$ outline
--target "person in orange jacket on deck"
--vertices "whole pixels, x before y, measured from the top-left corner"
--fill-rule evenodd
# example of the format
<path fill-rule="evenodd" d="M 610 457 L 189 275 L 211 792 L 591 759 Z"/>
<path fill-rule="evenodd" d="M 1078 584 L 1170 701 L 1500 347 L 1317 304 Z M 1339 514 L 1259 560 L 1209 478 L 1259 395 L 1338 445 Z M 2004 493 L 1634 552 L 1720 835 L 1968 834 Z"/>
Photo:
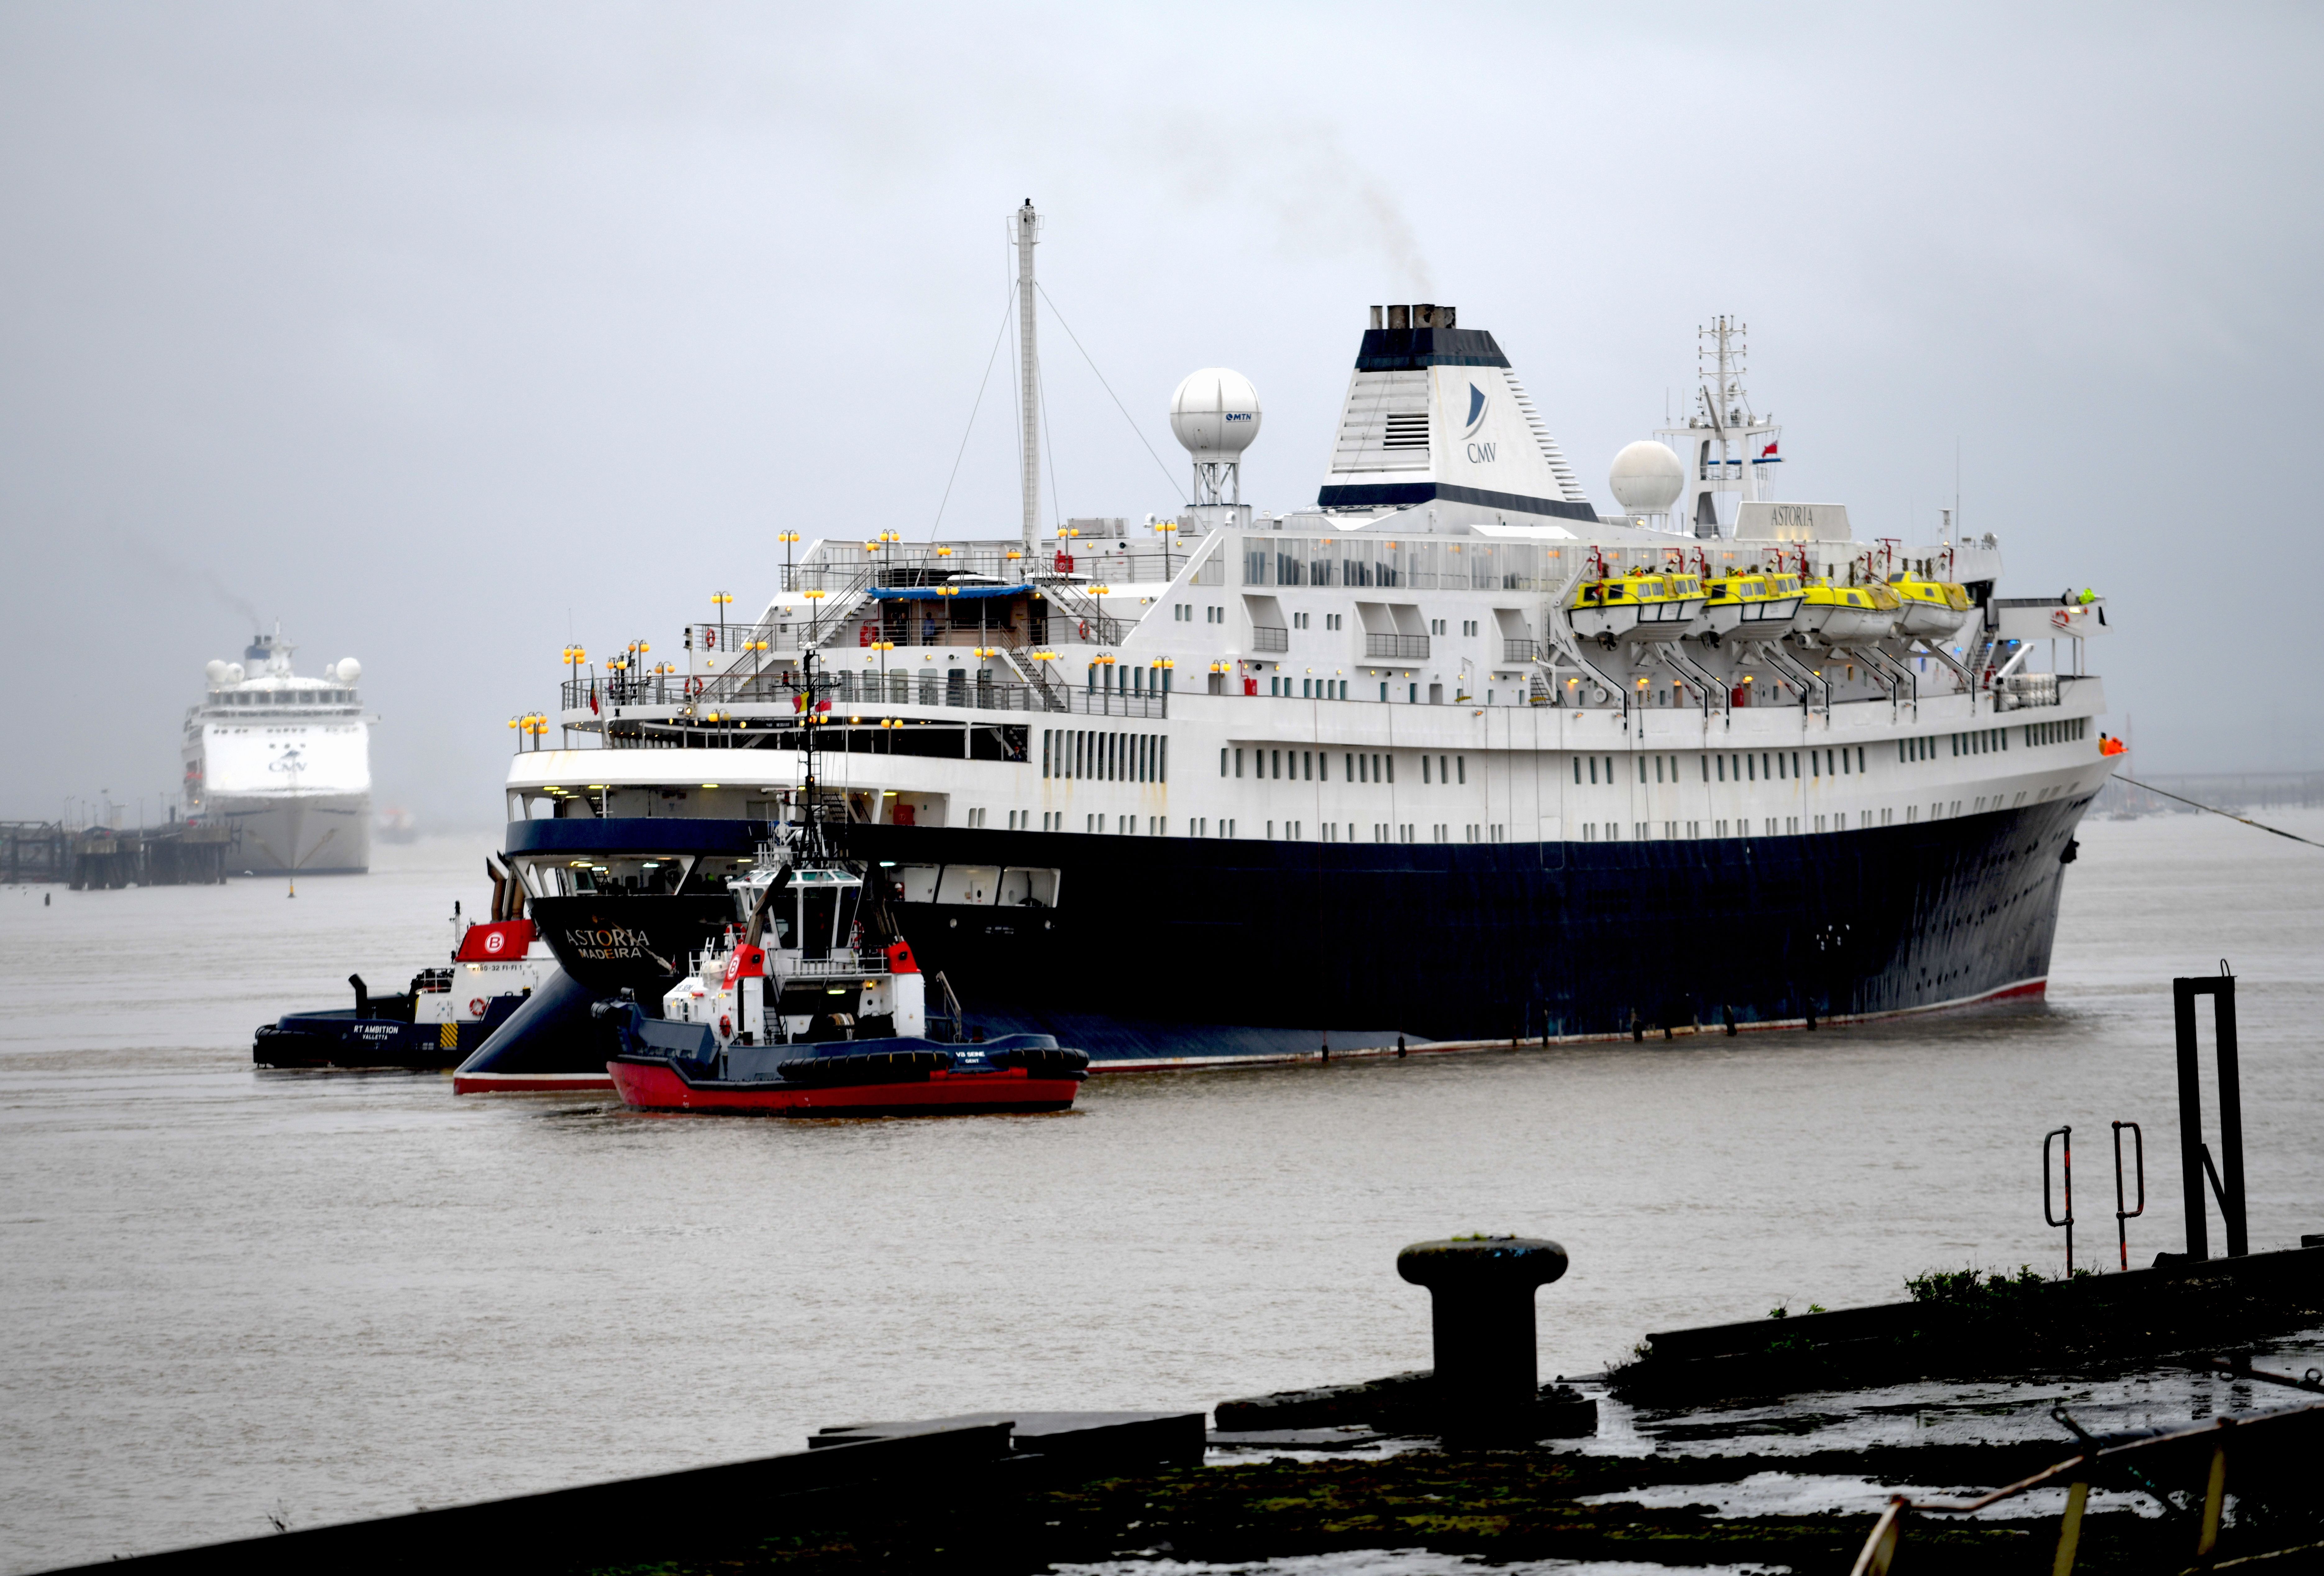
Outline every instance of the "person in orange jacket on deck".
<path fill-rule="evenodd" d="M 2101 755 L 2108 757 L 2126 752 L 2127 746 L 2124 741 L 2109 736 L 2101 731 L 2099 737 Z"/>

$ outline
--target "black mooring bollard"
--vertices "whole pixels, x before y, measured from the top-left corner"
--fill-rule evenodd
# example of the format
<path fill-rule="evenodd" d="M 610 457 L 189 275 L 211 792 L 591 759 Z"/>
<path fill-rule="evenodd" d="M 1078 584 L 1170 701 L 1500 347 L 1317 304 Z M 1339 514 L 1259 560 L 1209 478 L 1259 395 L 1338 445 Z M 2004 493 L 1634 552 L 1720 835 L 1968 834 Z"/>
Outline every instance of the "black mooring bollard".
<path fill-rule="evenodd" d="M 1397 1257 L 1399 1276 L 1431 1290 L 1434 1401 L 1442 1432 L 1448 1438 L 1522 1435 L 1535 1408 L 1539 1387 L 1534 1301 L 1536 1288 L 1563 1277 L 1570 1262 L 1563 1248 L 1551 1240 L 1502 1236 L 1425 1241 L 1407 1246 Z"/>

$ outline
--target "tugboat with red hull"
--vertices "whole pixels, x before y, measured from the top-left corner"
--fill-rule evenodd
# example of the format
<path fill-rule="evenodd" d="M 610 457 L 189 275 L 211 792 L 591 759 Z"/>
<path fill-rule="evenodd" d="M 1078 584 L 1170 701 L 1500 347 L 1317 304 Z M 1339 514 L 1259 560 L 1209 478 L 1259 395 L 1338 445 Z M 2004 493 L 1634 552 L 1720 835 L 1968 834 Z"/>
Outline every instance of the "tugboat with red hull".
<path fill-rule="evenodd" d="M 881 880 L 866 894 L 866 866 L 839 856 L 825 835 L 816 790 L 810 743 L 800 820 L 773 831 L 750 870 L 728 881 L 724 925 L 714 941 L 684 955 L 690 971 L 669 985 L 651 1017 L 630 986 L 592 1006 L 591 1017 L 614 1032 L 620 1048 L 605 1067 L 625 1104 L 640 1110 L 802 1115 L 900 1115 L 1067 1110 L 1074 1102 L 1090 1059 L 1045 1034 L 1021 1034 L 966 1045 L 949 986 L 923 975 L 891 917 Z M 609 950 L 638 945 L 631 928 L 616 924 L 605 929 Z M 676 970 L 667 958 L 641 960 L 666 979 Z"/>
<path fill-rule="evenodd" d="M 650 1019 L 632 1000 L 599 1003 L 596 1010 L 617 1024 L 624 1049 L 607 1068 L 625 1104 L 644 1111 L 851 1117 L 1054 1111 L 1070 1109 L 1086 1075 L 1088 1058 L 1042 1035 L 1014 1036 L 979 1046 L 944 1045 L 921 1037 L 896 1037 L 814 1046 L 720 1044 L 712 1026 Z"/>

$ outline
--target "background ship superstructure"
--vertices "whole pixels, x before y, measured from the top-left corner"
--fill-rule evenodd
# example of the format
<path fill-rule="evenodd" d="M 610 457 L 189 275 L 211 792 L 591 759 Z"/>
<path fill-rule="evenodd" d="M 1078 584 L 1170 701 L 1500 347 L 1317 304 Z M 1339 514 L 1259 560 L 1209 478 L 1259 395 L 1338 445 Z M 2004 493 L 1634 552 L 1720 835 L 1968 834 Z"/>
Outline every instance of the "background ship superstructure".
<path fill-rule="evenodd" d="M 241 662 L 213 660 L 208 665 L 205 699 L 187 712 L 183 745 L 183 798 L 189 820 L 233 828 L 238 834 L 235 869 L 262 874 L 346 873 L 367 871 L 372 822 L 369 727 L 356 688 L 362 668 L 352 657 L 331 665 L 318 677 L 292 672 L 293 648 L 278 632 L 254 636 Z"/>
<path fill-rule="evenodd" d="M 953 971 L 970 1014 L 992 1027 L 1069 1034 L 1104 1064 L 1294 1054 L 1412 1040 L 1474 1041 L 1904 1011 L 2041 991 L 2073 826 L 2108 770 L 2095 725 L 2106 702 L 2081 654 L 2106 616 L 2096 602 L 1999 598 L 1997 540 L 1858 541 L 1843 506 L 1775 502 L 1774 423 L 1749 412 L 1729 325 L 1718 324 L 1698 416 L 1615 468 L 1626 516 L 1596 513 L 1492 336 L 1428 305 L 1371 309 L 1316 507 L 1268 516 L 1240 502 L 1236 462 L 1259 424 L 1250 385 L 1212 368 L 1182 387 L 1173 422 L 1196 459 L 1197 502 L 1167 519 L 1072 521 L 1054 541 L 816 541 L 754 621 L 690 628 L 683 670 L 571 676 L 557 723 L 596 749 L 536 750 L 511 765 L 508 853 L 538 894 L 589 893 L 636 925 L 745 862 L 762 824 L 798 813 L 800 729 L 814 726 L 847 844 L 898 884 L 899 920 L 927 968 Z M 1676 588 L 1757 576 L 1794 592 L 1725 616 Z M 1609 619 L 1588 586 L 1655 583 L 1674 588 L 1666 603 Z M 811 699 L 796 693 L 807 652 L 823 668 Z M 1873 597 L 1900 577 L 1926 605 Z"/>

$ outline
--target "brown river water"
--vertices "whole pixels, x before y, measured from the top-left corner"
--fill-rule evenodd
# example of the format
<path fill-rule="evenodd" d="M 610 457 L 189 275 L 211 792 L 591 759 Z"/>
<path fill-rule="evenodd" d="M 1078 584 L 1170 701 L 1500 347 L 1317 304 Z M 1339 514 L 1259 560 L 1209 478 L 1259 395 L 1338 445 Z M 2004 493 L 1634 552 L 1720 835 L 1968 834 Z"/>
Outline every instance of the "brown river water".
<path fill-rule="evenodd" d="M 2149 1139 L 2149 1211 L 2131 1226 L 2134 1264 L 2181 1243 L 2169 980 L 2230 963 L 2238 978 L 2254 1248 L 2288 1247 L 2324 1227 L 2324 853 L 2209 816 L 2087 823 L 2068 884 L 2048 1002 L 1823 1030 L 1204 1073 L 1100 1076 L 1067 1115 L 850 1123 L 636 1116 L 601 1098 L 454 1099 L 447 1077 L 255 1073 L 249 1031 L 287 1009 L 344 1003 L 350 969 L 384 991 L 445 956 L 452 900 L 481 901 L 483 838 L 381 848 L 371 876 L 99 893 L 0 889 L 0 1307 L 12 1338 L 0 1378 L 0 1571 L 13 1571 L 412 1508 L 790 1450 L 823 1424 L 1009 1407 L 1203 1407 L 1232 1396 L 1426 1366 L 1426 1295 L 1393 1273 L 1402 1243 L 1471 1230 L 1549 1235 L 1569 1248 L 1573 1271 L 1538 1299 L 1544 1375 L 1600 1369 L 1653 1329 L 1895 1298 L 1905 1276 L 1931 1267 L 2062 1266 L 2063 1241 L 2042 1224 L 2041 1135 L 2074 1126 L 2079 1260 L 2115 1262 L 2109 1120 L 2140 1120 Z M 2287 811 L 2278 823 L 2324 839 L 2324 813 Z"/>

